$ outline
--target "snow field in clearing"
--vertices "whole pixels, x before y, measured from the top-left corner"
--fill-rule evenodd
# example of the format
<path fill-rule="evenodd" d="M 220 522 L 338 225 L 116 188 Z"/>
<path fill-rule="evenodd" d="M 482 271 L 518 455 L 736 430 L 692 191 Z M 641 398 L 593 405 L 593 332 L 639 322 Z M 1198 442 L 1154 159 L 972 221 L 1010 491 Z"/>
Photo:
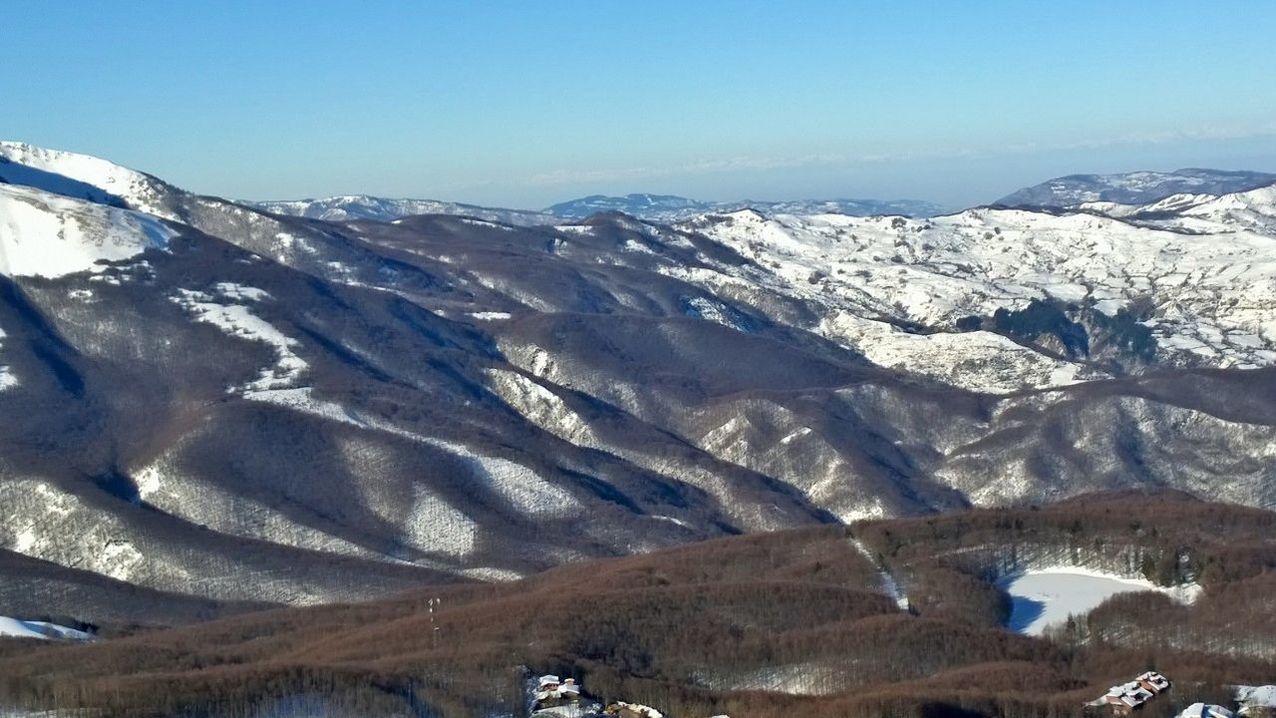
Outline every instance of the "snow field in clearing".
<path fill-rule="evenodd" d="M 85 632 L 42 621 L 26 621 L 3 616 L 0 616 L 0 637 L 6 637 L 29 638 L 43 640 L 57 639 L 72 640 L 92 640 L 92 636 Z"/>
<path fill-rule="evenodd" d="M 1007 627 L 1016 632 L 1031 635 L 1041 635 L 1047 627 L 1064 623 L 1069 616 L 1079 616 L 1094 608 L 1113 595 L 1129 592 L 1152 591 L 1164 593 L 1182 602 L 1193 602 L 1200 591 L 1200 587 L 1194 584 L 1170 588 L 1161 587 L 1143 579 L 1132 579 L 1104 572 L 1072 566 L 1060 566 L 1029 571 L 1004 578 L 997 585 L 1009 594 L 1012 600 L 1012 610 Z"/>

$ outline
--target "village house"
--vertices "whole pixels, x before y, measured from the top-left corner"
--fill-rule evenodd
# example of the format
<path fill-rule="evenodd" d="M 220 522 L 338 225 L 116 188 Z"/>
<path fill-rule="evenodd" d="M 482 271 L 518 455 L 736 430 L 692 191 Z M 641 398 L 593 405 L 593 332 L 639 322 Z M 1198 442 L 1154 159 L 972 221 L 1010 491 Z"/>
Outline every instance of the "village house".
<path fill-rule="evenodd" d="M 616 702 L 607 706 L 606 711 L 607 715 L 619 718 L 663 718 L 663 714 L 654 708 L 648 706 L 623 702 Z"/>
<path fill-rule="evenodd" d="M 1276 685 L 1267 685 L 1263 686 L 1237 686 L 1236 698 L 1240 705 L 1239 714 L 1245 718 L 1276 718 Z"/>
<path fill-rule="evenodd" d="M 533 711 L 536 711 L 563 706 L 569 704 L 579 702 L 581 695 L 580 686 L 571 678 L 562 681 L 557 675 L 544 675 L 538 679 L 534 697 Z"/>
<path fill-rule="evenodd" d="M 1234 718 L 1233 712 L 1226 708 L 1218 705 L 1199 703 L 1199 702 L 1191 705 L 1180 713 L 1178 718 Z"/>
<path fill-rule="evenodd" d="M 1148 702 L 1171 687 L 1171 682 L 1158 672 L 1150 671 L 1142 674 L 1132 681 L 1111 687 L 1104 695 L 1086 705 L 1093 707 L 1104 708 L 1116 715 L 1128 715 L 1143 708 Z"/>

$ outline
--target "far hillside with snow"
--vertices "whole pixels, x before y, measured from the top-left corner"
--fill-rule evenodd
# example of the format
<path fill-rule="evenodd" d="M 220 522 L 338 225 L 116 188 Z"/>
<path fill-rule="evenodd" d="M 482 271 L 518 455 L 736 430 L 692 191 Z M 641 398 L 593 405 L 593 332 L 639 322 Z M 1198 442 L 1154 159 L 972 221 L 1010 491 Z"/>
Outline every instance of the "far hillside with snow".
<path fill-rule="evenodd" d="M 999 206 L 1029 208 L 1074 208 L 1084 203 L 1103 202 L 1133 205 L 1146 205 L 1178 194 L 1197 194 L 1220 195 L 1246 191 L 1276 183 L 1276 174 L 1245 171 L 1235 171 L 1189 168 L 1171 172 L 1139 171 L 1107 175 L 1083 174 L 1060 177 L 1017 191 L 998 200 L 994 204 Z"/>

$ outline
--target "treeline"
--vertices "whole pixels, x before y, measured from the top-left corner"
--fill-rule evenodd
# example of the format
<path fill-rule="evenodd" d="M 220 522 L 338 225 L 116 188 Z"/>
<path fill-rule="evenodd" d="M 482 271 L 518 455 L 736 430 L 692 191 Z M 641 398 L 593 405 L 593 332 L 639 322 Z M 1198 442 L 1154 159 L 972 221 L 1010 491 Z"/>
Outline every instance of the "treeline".
<path fill-rule="evenodd" d="M 941 558 L 944 565 L 987 579 L 1054 564 L 1083 566 L 1147 579 L 1164 587 L 1192 581 L 1208 586 L 1251 577 L 1276 566 L 1276 546 L 1266 539 L 1276 533 L 1276 513 L 1238 506 L 1204 502 L 1179 492 L 1120 491 L 1086 495 L 1043 507 L 975 510 L 929 517 L 858 523 L 854 531 L 887 562 L 904 570 Z"/>

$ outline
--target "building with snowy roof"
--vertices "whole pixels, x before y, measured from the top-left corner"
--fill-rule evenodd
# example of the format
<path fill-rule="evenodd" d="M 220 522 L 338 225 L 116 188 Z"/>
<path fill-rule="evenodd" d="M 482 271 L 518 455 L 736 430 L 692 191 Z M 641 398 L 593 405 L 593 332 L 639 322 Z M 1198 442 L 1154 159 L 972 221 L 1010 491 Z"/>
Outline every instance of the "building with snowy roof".
<path fill-rule="evenodd" d="M 1198 702 L 1191 705 L 1180 713 L 1178 718 L 1234 718 L 1233 712 L 1225 707 L 1211 704 L 1207 704 Z"/>
<path fill-rule="evenodd" d="M 1127 715 L 1143 708 L 1148 702 L 1171 687 L 1170 681 L 1158 672 L 1150 671 L 1142 674 L 1132 681 L 1111 687 L 1104 695 L 1087 705 L 1094 707 L 1104 707 L 1119 715 Z"/>
<path fill-rule="evenodd" d="M 639 704 L 620 702 L 616 702 L 608 705 L 605 711 L 607 715 L 619 718 L 663 718 L 663 714 L 654 708 Z"/>
<path fill-rule="evenodd" d="M 557 675 L 543 675 L 537 681 L 537 686 L 534 692 L 534 701 L 533 710 L 537 711 L 579 702 L 581 695 L 580 687 L 572 677 L 562 681 Z"/>
<path fill-rule="evenodd" d="M 1236 698 L 1240 705 L 1239 714 L 1247 718 L 1276 718 L 1276 685 L 1266 685 L 1262 686 L 1237 686 Z"/>

